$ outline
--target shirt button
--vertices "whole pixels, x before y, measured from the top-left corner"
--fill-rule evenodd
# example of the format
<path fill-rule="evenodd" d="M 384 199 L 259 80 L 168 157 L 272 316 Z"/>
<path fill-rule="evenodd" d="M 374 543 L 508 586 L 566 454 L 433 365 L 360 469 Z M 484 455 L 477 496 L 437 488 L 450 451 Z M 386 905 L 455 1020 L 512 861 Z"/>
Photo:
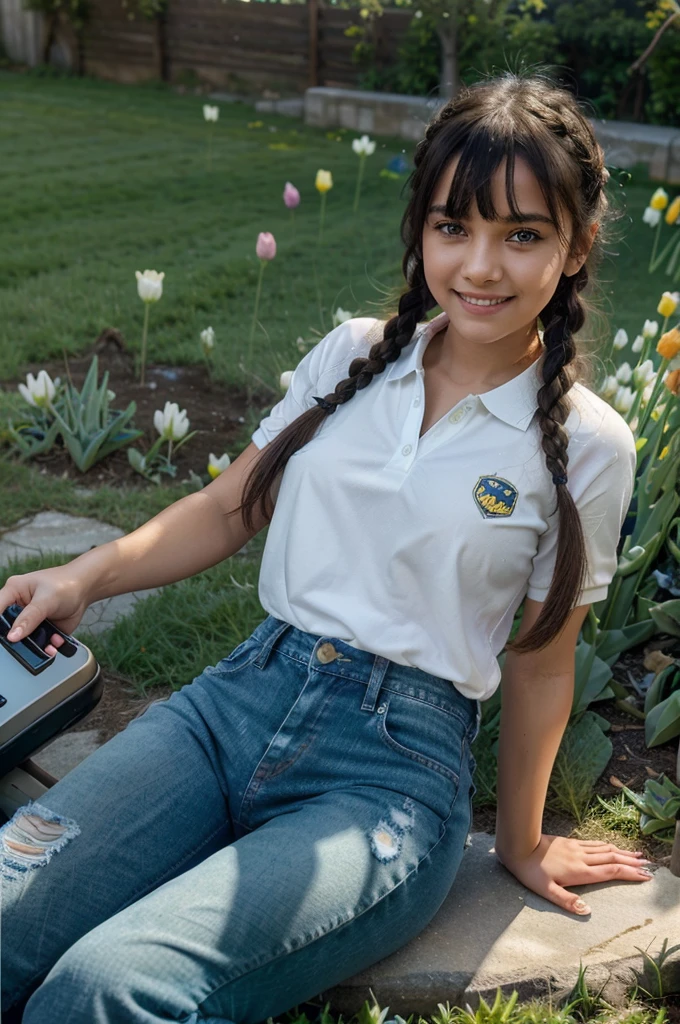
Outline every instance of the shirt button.
<path fill-rule="evenodd" d="M 458 410 L 449 415 L 449 421 L 453 423 L 457 423 L 461 419 L 464 414 L 462 410 Z"/>
<path fill-rule="evenodd" d="M 402 449 L 402 454 L 406 456 L 409 455 L 412 449 L 412 446 L 407 444 Z"/>
<path fill-rule="evenodd" d="M 420 404 L 420 400 L 419 398 L 415 398 L 412 405 L 417 406 Z"/>

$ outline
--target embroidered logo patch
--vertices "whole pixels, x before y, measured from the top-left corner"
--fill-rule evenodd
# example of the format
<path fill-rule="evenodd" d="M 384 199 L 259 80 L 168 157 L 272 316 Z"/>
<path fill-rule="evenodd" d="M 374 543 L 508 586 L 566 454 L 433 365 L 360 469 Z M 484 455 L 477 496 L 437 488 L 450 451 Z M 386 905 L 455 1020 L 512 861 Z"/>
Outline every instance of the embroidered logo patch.
<path fill-rule="evenodd" d="M 485 518 L 505 517 L 511 515 L 516 505 L 518 494 L 516 487 L 506 480 L 495 476 L 480 476 L 473 490 L 475 502 Z"/>

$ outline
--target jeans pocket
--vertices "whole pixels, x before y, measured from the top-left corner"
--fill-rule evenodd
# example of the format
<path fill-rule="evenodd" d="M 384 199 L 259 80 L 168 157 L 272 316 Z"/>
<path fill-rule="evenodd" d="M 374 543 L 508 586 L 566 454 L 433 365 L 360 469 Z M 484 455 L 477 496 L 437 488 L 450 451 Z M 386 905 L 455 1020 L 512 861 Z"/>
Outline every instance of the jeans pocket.
<path fill-rule="evenodd" d="M 466 725 L 462 718 L 433 704 L 401 693 L 393 692 L 385 696 L 377 710 L 379 737 L 391 750 L 424 766 L 458 784 L 461 766 L 462 748 L 465 741 Z"/>
<path fill-rule="evenodd" d="M 262 648 L 262 642 L 255 638 L 252 634 L 242 642 L 226 657 L 220 660 L 215 668 L 222 674 L 231 674 L 246 668 L 255 660 Z"/>

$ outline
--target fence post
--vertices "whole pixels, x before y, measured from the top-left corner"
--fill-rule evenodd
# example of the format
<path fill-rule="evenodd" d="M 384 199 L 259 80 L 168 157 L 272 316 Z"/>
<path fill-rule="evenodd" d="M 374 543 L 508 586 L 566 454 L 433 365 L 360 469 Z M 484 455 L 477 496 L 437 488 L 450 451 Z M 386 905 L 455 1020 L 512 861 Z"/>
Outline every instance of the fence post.
<path fill-rule="evenodd" d="M 308 78 L 310 87 L 314 87 L 318 85 L 318 70 L 319 62 L 318 58 L 319 48 L 319 0 L 307 0 L 308 8 L 308 26 L 309 48 L 309 69 Z"/>

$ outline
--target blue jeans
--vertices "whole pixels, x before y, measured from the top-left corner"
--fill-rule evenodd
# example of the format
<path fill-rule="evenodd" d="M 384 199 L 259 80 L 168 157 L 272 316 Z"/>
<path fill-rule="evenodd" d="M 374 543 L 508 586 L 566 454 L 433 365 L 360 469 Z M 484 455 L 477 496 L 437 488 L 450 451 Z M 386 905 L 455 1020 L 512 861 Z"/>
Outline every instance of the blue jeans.
<path fill-rule="evenodd" d="M 259 1022 L 315 997 L 403 946 L 429 923 L 451 889 L 463 855 L 471 821 L 474 763 L 469 747 L 479 730 L 481 706 L 443 679 L 354 648 L 339 639 L 306 633 L 270 615 L 233 652 L 166 699 L 154 704 L 0 829 L 2 908 L 2 1009 L 24 1024 L 123 1024 Z"/>

